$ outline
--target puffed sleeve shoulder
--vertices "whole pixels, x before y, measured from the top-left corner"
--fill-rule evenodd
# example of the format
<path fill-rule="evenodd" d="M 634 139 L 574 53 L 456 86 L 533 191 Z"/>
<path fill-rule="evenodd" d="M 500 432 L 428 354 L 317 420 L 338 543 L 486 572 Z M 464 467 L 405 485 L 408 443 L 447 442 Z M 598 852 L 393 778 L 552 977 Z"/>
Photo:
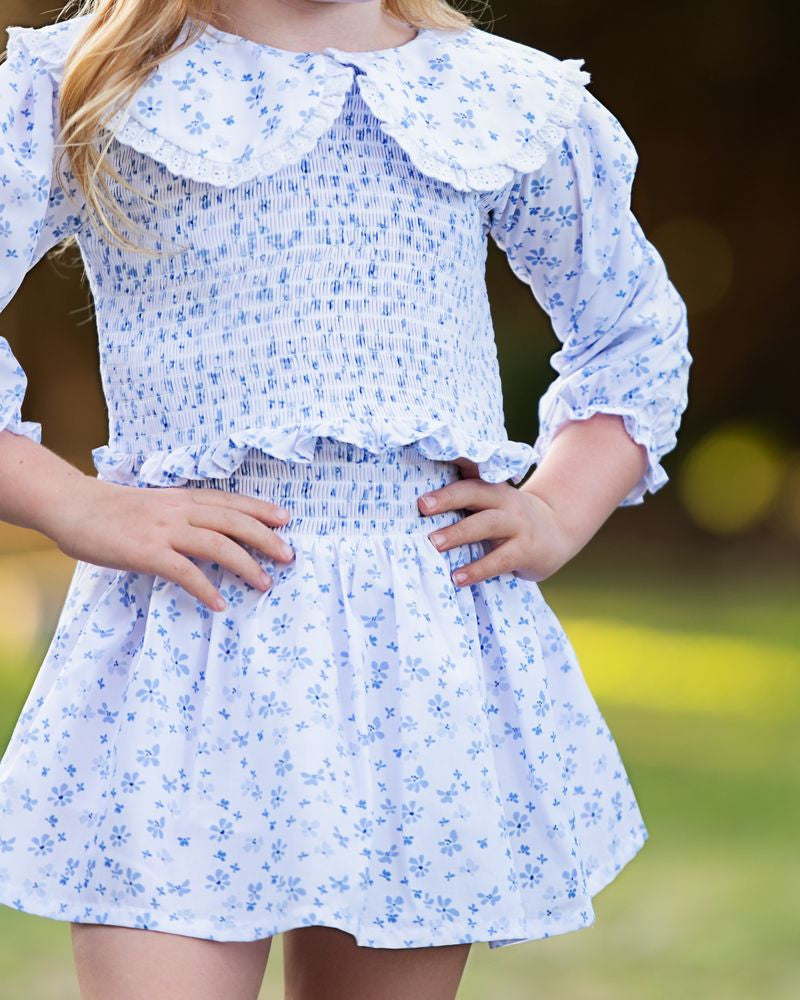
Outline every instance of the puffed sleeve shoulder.
<path fill-rule="evenodd" d="M 559 430 L 570 420 L 582 420 L 600 412 L 620 415 L 631 438 L 647 449 L 647 471 L 619 506 L 643 503 L 644 493 L 657 491 L 668 479 L 660 460 L 675 447 L 680 420 L 688 402 L 689 353 L 687 315 L 684 301 L 670 280 L 662 257 L 646 237 L 631 210 L 631 192 L 639 155 L 616 117 L 584 88 L 578 114 L 540 168 L 516 175 L 495 197 L 490 214 L 490 235 L 504 252 L 514 273 L 529 285 L 536 300 L 547 313 L 561 346 L 550 359 L 557 375 L 538 402 L 538 436 L 534 444 L 534 463 L 539 465 Z"/>
<path fill-rule="evenodd" d="M 68 199 L 63 186 L 54 179 L 57 126 L 57 83 L 46 60 L 30 42 L 39 29 L 12 27 L 7 28 L 8 40 L 4 59 L 0 64 L 0 261 L 0 313 L 14 296 L 28 271 L 60 240 L 77 232 L 82 222 L 81 199 Z M 0 335 L 0 428 L 27 436 L 41 444 L 41 424 L 22 420 L 20 409 L 27 385 L 26 376 L 5 338 Z M 67 170 L 64 175 L 68 181 L 71 176 Z"/>

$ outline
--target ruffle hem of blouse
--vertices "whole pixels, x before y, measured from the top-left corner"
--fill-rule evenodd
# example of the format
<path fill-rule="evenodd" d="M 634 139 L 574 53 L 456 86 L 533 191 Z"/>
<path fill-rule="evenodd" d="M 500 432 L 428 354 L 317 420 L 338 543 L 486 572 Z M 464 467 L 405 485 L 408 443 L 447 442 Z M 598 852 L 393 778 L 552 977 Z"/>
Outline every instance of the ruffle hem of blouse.
<path fill-rule="evenodd" d="M 532 465 L 533 447 L 527 443 L 512 441 L 485 441 L 460 437 L 449 423 L 405 423 L 396 419 L 342 419 L 338 417 L 311 425 L 268 427 L 251 427 L 234 431 L 209 443 L 201 443 L 137 455 L 115 450 L 109 445 L 94 448 L 92 456 L 101 478 L 125 485 L 185 485 L 189 480 L 230 477 L 241 464 L 250 448 L 254 448 L 280 459 L 307 464 L 313 461 L 316 441 L 320 437 L 332 437 L 378 455 L 387 449 L 412 444 L 426 458 L 448 462 L 462 456 L 476 463 L 479 476 L 487 482 L 498 483 L 510 479 L 518 485 Z"/>

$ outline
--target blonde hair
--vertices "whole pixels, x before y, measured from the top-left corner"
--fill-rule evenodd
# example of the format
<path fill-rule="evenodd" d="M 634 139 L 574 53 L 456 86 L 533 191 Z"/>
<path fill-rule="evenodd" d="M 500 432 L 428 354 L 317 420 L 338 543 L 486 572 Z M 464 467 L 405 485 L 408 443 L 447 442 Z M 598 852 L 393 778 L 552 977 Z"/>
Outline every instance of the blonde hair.
<path fill-rule="evenodd" d="M 125 249 L 147 253 L 154 252 L 131 242 L 113 223 L 113 219 L 130 224 L 109 187 L 110 177 L 133 193 L 134 189 L 115 169 L 106 155 L 115 135 L 106 126 L 107 119 L 126 103 L 170 50 L 180 51 L 193 43 L 212 19 L 225 18 L 225 11 L 217 9 L 218 0 L 72 0 L 58 17 L 69 16 L 93 15 L 85 32 L 72 48 L 64 67 L 59 96 L 59 133 L 55 169 L 60 172 L 66 158 L 70 170 L 83 192 L 88 214 L 105 227 L 112 242 Z M 383 9 L 411 26 L 462 30 L 476 23 L 475 19 L 443 0 L 381 0 Z M 155 205 L 161 204 L 145 192 L 135 191 L 136 195 Z M 179 46 L 174 45 L 188 19 L 187 36 Z M 64 245 L 55 249 L 62 253 Z"/>

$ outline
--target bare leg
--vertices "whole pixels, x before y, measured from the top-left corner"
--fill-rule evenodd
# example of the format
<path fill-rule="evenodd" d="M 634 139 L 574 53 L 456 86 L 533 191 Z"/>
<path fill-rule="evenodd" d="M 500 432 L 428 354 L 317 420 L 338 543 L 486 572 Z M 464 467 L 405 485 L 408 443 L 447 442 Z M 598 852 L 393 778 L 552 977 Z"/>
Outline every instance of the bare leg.
<path fill-rule="evenodd" d="M 268 957 L 271 939 L 267 938 L 249 942 L 217 942 L 158 931 L 108 925 L 72 923 L 72 943 L 79 986 L 82 1000 L 221 1000 L 256 1000 L 260 991 Z"/>
<path fill-rule="evenodd" d="M 311 926 L 285 931 L 283 945 L 286 1000 L 454 1000 L 469 953 L 470 944 L 403 949 L 359 947 L 352 936 L 335 928 Z"/>

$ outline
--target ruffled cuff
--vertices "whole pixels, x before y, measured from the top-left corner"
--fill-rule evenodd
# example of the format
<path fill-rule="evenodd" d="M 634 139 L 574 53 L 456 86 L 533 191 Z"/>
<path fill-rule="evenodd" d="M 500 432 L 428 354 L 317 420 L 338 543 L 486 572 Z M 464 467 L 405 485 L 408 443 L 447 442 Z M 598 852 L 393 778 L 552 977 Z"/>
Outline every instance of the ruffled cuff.
<path fill-rule="evenodd" d="M 27 379 L 25 373 L 11 352 L 10 347 L 4 338 L 0 338 L 0 431 L 5 430 L 28 437 L 37 443 L 41 444 L 41 424 L 33 421 L 24 421 L 21 417 L 21 407 L 27 386 Z"/>
<path fill-rule="evenodd" d="M 642 412 L 605 400 L 595 399 L 582 404 L 570 400 L 561 392 L 543 400 L 539 416 L 539 433 L 533 445 L 534 463 L 538 466 L 542 462 L 556 435 L 567 422 L 588 419 L 598 413 L 612 414 L 622 417 L 625 429 L 634 442 L 646 448 L 648 465 L 644 474 L 618 505 L 623 507 L 643 504 L 645 493 L 654 493 L 668 481 L 668 476 L 659 459 L 664 452 L 657 447 L 655 431 L 643 421 Z"/>
<path fill-rule="evenodd" d="M 22 421 L 17 413 L 8 423 L 4 423 L 4 418 L 0 416 L 0 430 L 7 430 L 18 435 L 28 437 L 36 443 L 41 445 L 41 424 L 33 421 Z"/>

